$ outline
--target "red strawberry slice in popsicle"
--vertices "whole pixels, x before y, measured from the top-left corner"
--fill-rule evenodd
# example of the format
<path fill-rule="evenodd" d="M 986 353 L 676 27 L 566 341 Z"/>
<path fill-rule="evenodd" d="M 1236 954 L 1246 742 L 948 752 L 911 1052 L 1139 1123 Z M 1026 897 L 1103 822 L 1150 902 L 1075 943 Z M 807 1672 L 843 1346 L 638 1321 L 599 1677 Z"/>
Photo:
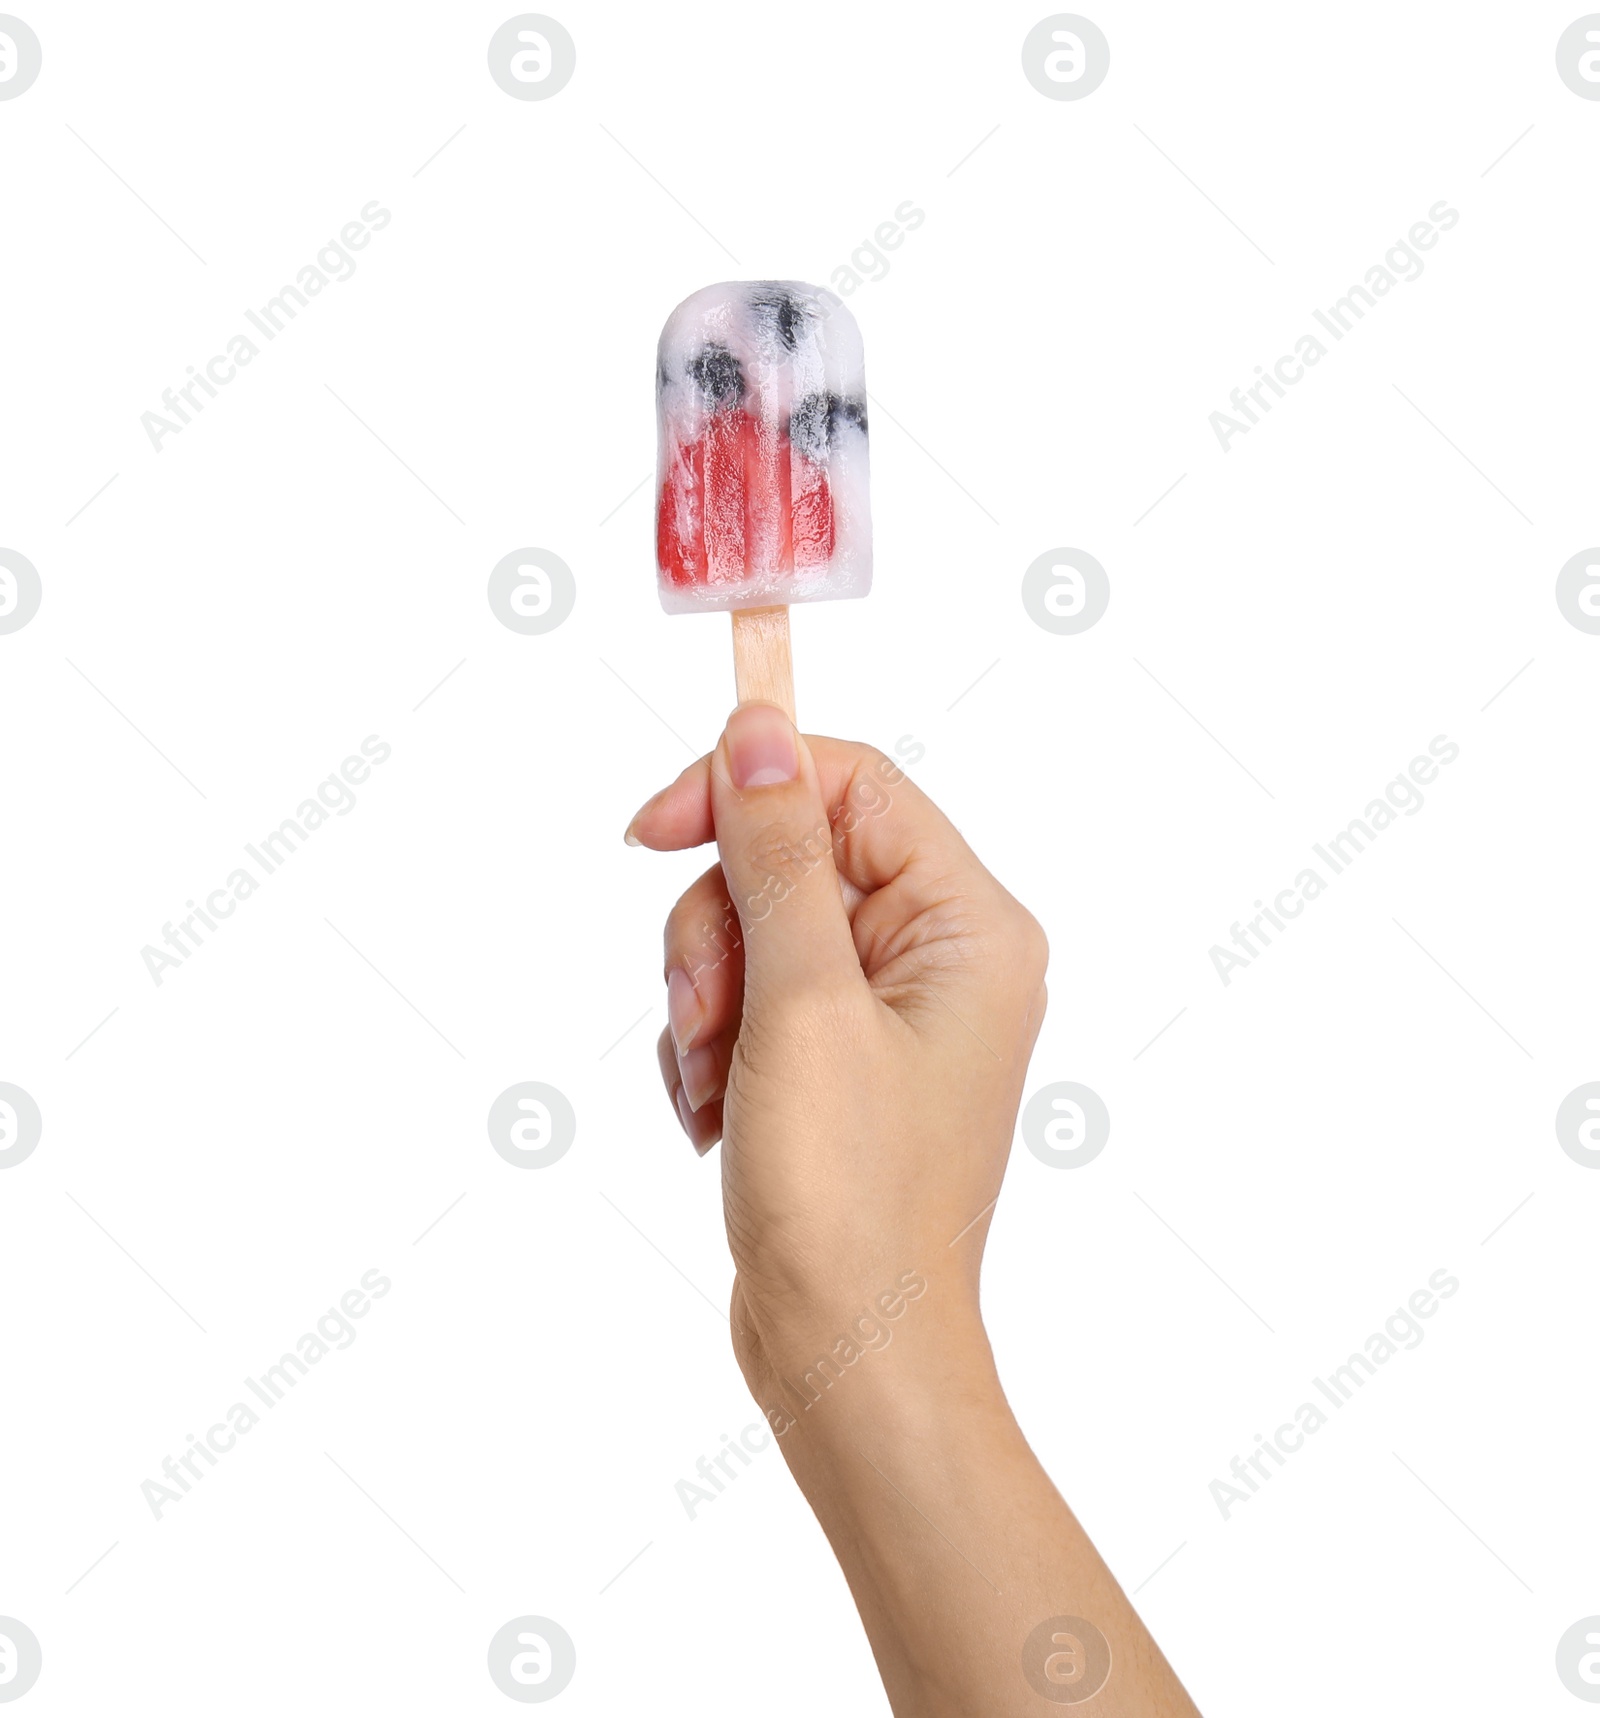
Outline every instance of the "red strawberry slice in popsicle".
<path fill-rule="evenodd" d="M 658 563 L 674 585 L 738 585 L 754 571 L 770 572 L 826 564 L 833 552 L 835 532 L 833 503 L 825 468 L 794 447 L 786 430 L 766 425 L 740 405 L 712 413 L 695 442 L 672 444 L 658 507 Z"/>

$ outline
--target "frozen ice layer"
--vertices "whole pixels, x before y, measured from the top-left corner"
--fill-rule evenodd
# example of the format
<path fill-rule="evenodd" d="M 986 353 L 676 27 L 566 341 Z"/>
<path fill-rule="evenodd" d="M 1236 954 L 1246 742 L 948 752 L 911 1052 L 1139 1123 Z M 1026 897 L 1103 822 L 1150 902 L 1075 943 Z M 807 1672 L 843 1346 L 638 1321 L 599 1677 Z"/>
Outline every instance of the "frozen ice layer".
<path fill-rule="evenodd" d="M 834 294 L 795 281 L 726 282 L 695 292 L 671 313 L 660 337 L 657 372 L 658 419 L 657 556 L 661 602 L 668 612 L 745 608 L 867 595 L 871 574 L 867 420 L 862 341 L 854 317 Z"/>

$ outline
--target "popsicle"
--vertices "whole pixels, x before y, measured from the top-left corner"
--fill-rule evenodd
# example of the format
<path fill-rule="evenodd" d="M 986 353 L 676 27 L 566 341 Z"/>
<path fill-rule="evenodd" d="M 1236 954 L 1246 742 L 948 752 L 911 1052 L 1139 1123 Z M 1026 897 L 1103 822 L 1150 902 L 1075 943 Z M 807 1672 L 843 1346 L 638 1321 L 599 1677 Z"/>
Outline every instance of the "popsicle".
<path fill-rule="evenodd" d="M 673 311 L 662 330 L 658 352 L 657 564 L 660 600 L 668 613 L 731 610 L 738 698 L 774 701 L 794 715 L 787 604 L 867 595 L 871 579 L 867 419 L 861 335 L 853 317 L 837 295 L 797 281 L 726 282 L 696 291 Z"/>

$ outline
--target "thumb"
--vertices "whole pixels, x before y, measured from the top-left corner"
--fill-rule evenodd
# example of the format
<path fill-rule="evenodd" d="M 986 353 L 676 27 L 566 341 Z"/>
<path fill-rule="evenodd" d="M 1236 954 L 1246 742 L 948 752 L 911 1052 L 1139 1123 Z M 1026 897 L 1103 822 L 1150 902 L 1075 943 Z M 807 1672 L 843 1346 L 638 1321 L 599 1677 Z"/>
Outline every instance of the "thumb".
<path fill-rule="evenodd" d="M 861 974 L 834 864 L 832 831 L 811 752 L 785 713 L 773 704 L 749 703 L 734 710 L 711 761 L 712 817 L 730 899 L 742 926 L 747 1004 L 795 990 L 859 980 Z"/>

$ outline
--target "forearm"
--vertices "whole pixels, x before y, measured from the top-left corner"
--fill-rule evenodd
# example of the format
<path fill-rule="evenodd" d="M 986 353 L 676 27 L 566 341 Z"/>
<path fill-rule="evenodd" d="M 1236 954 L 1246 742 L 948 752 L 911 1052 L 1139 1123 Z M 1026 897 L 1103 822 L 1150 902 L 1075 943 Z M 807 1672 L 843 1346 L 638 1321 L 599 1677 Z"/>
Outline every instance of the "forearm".
<path fill-rule="evenodd" d="M 893 1707 L 900 1718 L 1009 1718 L 1092 1696 L 1098 1718 L 1190 1718 L 1196 1711 L 1097 1553 L 1031 1452 L 1003 1396 L 986 1339 L 976 1318 L 930 1308 L 898 1329 L 888 1349 L 866 1355 L 809 1406 L 799 1406 L 792 1387 L 784 1392 L 793 1424 L 778 1442 L 840 1560 L 867 1631 Z M 1040 1628 L 1056 1618 L 1082 1619 L 1089 1627 Z M 1111 1668 L 1096 1696 L 1105 1653 L 1091 1631 L 1103 1637 Z"/>

